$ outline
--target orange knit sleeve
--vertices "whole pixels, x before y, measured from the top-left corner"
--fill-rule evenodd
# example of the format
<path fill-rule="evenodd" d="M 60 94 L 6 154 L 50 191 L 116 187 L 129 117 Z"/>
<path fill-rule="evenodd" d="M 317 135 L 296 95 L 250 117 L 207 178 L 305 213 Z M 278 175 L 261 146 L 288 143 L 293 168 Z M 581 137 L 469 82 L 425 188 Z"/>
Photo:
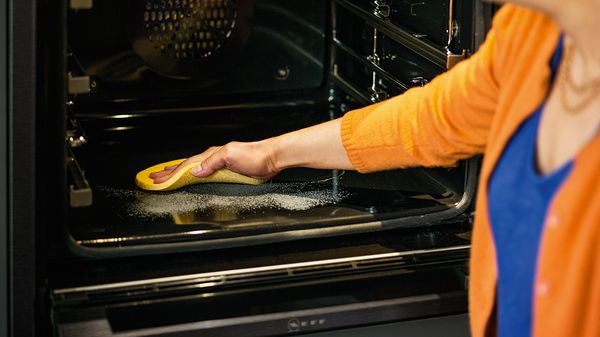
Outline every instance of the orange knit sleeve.
<path fill-rule="evenodd" d="M 354 167 L 361 172 L 366 172 L 414 166 L 450 166 L 460 160 L 482 152 L 485 147 L 494 112 L 498 101 L 499 90 L 494 57 L 497 47 L 496 31 L 510 13 L 502 14 L 502 9 L 494 20 L 493 26 L 479 50 L 468 59 L 460 63 L 446 73 L 442 74 L 423 87 L 411 89 L 400 95 L 382 102 L 349 112 L 342 119 L 341 131 L 343 144 Z"/>

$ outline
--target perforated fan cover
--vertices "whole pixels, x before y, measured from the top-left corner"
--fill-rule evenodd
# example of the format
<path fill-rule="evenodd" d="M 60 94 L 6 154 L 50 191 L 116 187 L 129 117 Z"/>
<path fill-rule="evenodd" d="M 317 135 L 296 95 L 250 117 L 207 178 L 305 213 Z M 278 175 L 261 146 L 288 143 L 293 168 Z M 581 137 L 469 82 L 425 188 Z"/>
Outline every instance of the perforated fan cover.
<path fill-rule="evenodd" d="M 187 78 L 208 83 L 216 81 L 223 76 L 223 73 L 235 63 L 248 39 L 252 30 L 252 18 L 254 7 L 254 0 L 132 0 L 127 17 L 130 26 L 132 49 L 149 68 L 162 75 L 178 79 Z"/>
<path fill-rule="evenodd" d="M 236 0 L 146 0 L 143 14 L 144 26 L 147 39 L 152 42 L 153 47 L 170 58 L 177 59 L 195 59 L 208 57 L 221 47 L 231 35 L 236 23 L 237 14 Z"/>

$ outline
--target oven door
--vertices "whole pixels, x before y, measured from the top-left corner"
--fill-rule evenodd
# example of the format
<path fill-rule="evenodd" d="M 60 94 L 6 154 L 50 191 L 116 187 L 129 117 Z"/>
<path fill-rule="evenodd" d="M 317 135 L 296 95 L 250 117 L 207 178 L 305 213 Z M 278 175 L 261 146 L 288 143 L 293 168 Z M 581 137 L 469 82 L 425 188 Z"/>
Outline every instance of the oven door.
<path fill-rule="evenodd" d="M 51 294 L 53 325 L 57 336 L 279 336 L 291 334 L 358 328 L 357 332 L 369 331 L 365 326 L 388 324 L 377 328 L 408 332 L 420 327 L 421 335 L 440 336 L 442 326 L 451 329 L 453 336 L 467 336 L 467 269 L 469 233 L 467 227 L 448 224 L 446 231 L 391 231 L 392 237 L 383 239 L 372 236 L 359 236 L 349 240 L 313 240 L 307 244 L 264 246 L 260 250 L 246 248 L 211 254 L 203 253 L 112 261 L 98 261 L 83 268 L 71 265 L 68 271 L 55 268 Z"/>

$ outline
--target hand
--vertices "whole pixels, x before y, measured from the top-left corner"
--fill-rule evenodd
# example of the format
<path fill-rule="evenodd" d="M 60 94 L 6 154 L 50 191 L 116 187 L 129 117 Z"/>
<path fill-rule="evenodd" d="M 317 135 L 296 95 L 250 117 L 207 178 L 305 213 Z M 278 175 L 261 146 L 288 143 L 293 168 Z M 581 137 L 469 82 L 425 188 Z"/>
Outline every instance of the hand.
<path fill-rule="evenodd" d="M 342 142 L 341 131 L 341 120 L 340 118 L 299 130 L 261 141 L 245 143 L 239 142 L 232 142 L 220 147 L 212 147 L 200 154 L 189 158 L 177 166 L 165 167 L 162 171 L 150 173 L 150 178 L 157 184 L 167 181 L 174 174 L 190 163 L 199 163 L 191 172 L 195 177 L 205 177 L 220 169 L 225 168 L 238 173 L 263 180 L 268 180 L 284 169 L 295 167 L 303 167 L 321 169 L 336 169 L 353 170 L 354 168 L 347 154 Z"/>
<path fill-rule="evenodd" d="M 204 152 L 189 158 L 178 165 L 165 167 L 163 171 L 150 173 L 150 178 L 157 184 L 167 181 L 171 176 L 189 164 L 197 162 L 199 165 L 192 169 L 191 174 L 197 177 L 207 177 L 217 170 L 225 168 L 238 173 L 263 180 L 267 180 L 276 175 L 280 171 L 275 167 L 272 155 L 272 148 L 270 139 L 265 141 L 244 143 L 242 142 L 232 142 L 220 147 L 211 147 Z"/>

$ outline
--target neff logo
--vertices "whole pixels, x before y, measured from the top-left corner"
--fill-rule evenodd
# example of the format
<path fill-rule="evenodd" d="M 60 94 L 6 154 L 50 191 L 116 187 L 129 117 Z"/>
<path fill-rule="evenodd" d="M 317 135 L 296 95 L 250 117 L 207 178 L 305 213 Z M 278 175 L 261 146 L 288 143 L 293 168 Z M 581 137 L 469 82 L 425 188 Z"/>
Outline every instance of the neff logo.
<path fill-rule="evenodd" d="M 295 319 L 290 319 L 288 322 L 288 331 L 291 332 L 295 332 L 300 331 L 300 322 L 299 320 L 294 318 Z"/>
<path fill-rule="evenodd" d="M 291 332 L 297 332 L 303 329 L 308 328 L 317 328 L 317 327 L 325 324 L 327 319 L 323 318 L 313 319 L 306 319 L 300 320 L 296 318 L 295 318 L 288 320 L 288 331 Z"/>

